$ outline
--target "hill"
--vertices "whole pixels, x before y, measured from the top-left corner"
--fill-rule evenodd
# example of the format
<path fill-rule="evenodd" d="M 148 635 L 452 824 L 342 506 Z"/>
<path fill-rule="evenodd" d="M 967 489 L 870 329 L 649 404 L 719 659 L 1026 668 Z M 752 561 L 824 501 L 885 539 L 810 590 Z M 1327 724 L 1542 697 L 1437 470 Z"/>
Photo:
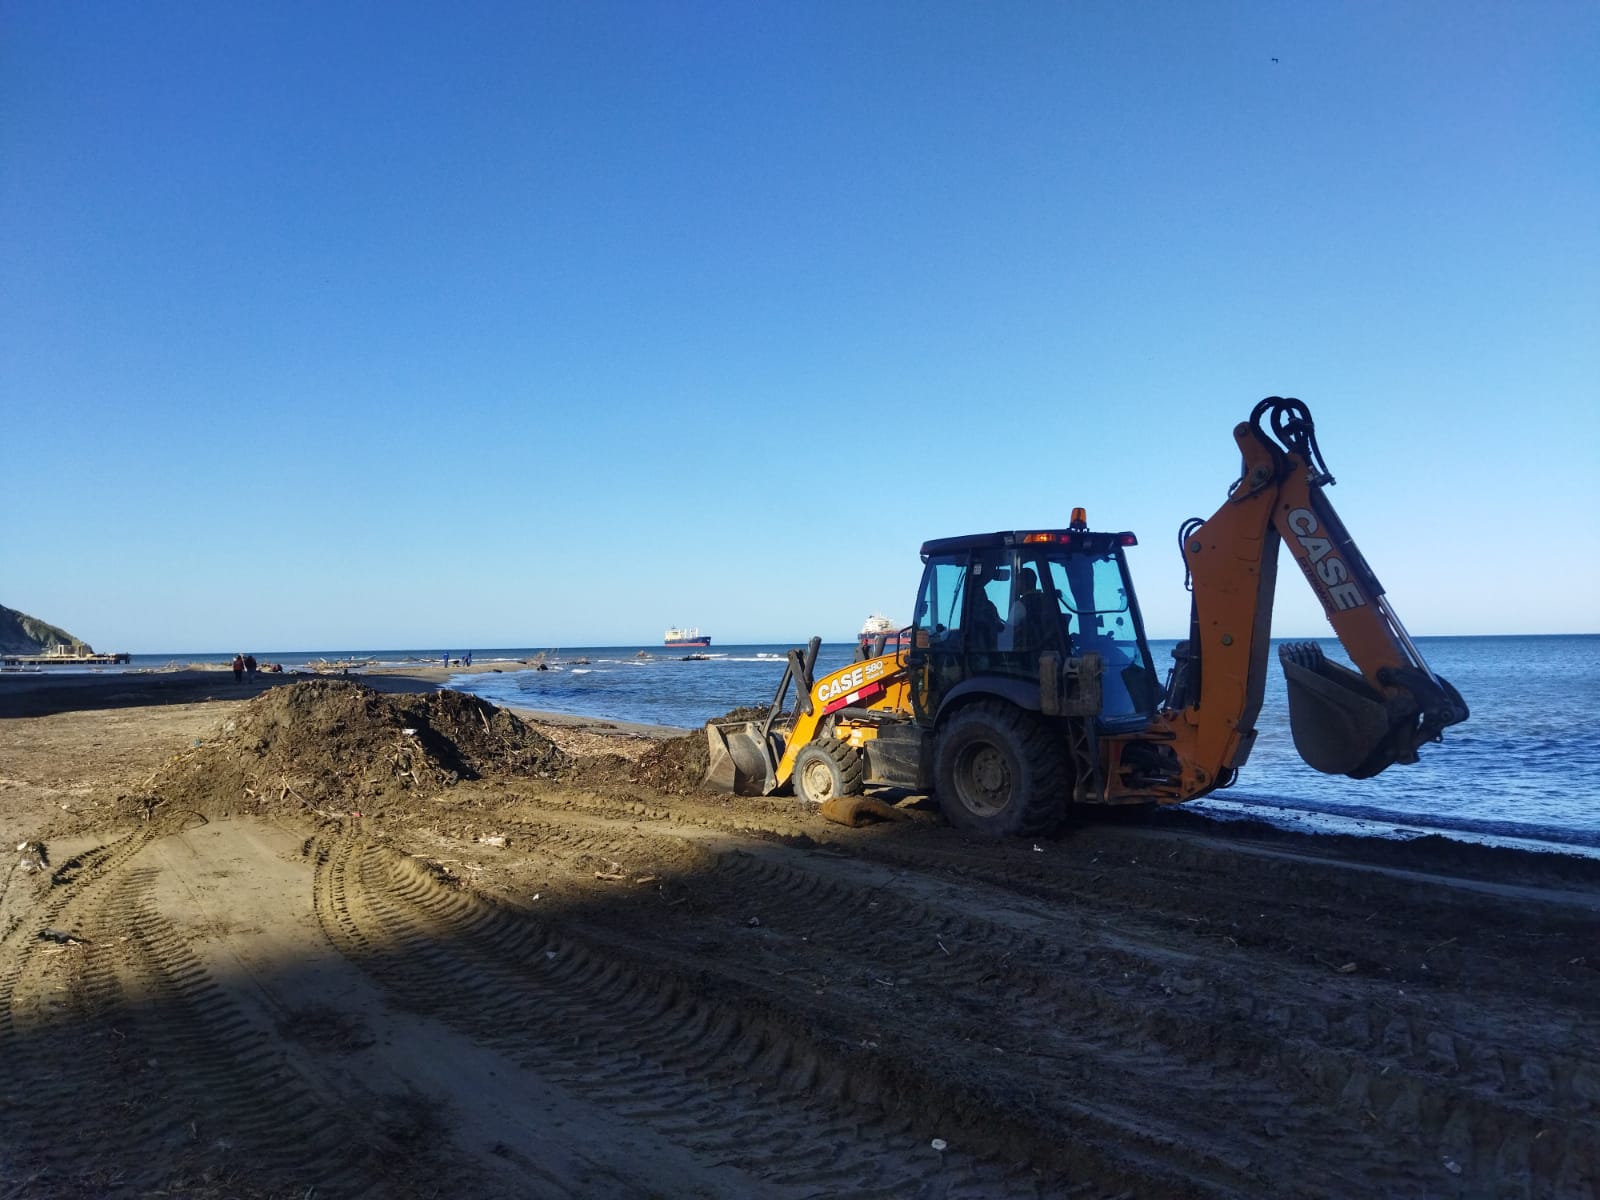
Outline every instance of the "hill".
<path fill-rule="evenodd" d="M 73 652 L 93 653 L 92 647 L 65 631 L 29 615 L 0 605 L 0 653 L 19 654 L 45 653 L 51 646 L 60 645 Z"/>

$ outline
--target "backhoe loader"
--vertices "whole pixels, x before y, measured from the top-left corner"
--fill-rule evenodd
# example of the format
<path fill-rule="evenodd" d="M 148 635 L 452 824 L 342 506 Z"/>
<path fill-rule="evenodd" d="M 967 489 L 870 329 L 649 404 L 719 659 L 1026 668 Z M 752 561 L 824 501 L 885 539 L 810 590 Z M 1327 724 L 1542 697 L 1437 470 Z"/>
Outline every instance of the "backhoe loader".
<path fill-rule="evenodd" d="M 1328 660 L 1314 641 L 1281 645 L 1293 740 L 1303 759 L 1316 770 L 1360 779 L 1417 759 L 1417 749 L 1469 715 L 1458 691 L 1429 668 L 1325 495 L 1331 484 L 1307 406 L 1295 399 L 1268 397 L 1232 433 L 1242 455 L 1242 471 L 1213 517 L 1185 522 L 1178 535 L 1192 593 L 1189 636 L 1178 644 L 1165 682 L 1152 662 L 1123 549 L 1137 543 L 1133 533 L 1091 531 L 1080 508 L 1065 528 L 1006 531 L 927 541 L 920 550 L 924 566 L 907 647 L 885 655 L 880 642 L 843 670 L 813 678 L 820 638 L 791 653 L 769 711 L 761 721 L 710 722 L 708 785 L 746 794 L 772 794 L 790 786 L 806 801 L 821 802 L 878 784 L 934 794 L 951 825 L 984 836 L 1038 835 L 1056 825 L 1072 805 L 1175 804 L 1231 784 L 1250 753 L 1264 692 L 1279 544 L 1286 543 L 1358 671 Z"/>

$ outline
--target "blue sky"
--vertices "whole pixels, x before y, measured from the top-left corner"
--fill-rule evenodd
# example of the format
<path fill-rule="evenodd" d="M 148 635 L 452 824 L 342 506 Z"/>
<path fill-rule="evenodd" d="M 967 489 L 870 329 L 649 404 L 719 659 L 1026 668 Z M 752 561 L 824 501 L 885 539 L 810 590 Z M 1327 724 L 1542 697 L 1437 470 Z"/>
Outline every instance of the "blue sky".
<path fill-rule="evenodd" d="M 908 620 L 925 538 L 1065 522 L 1072 505 L 1142 538 L 1132 562 L 1152 636 L 1180 635 L 1188 617 L 1175 529 L 1220 505 L 1238 464 L 1229 430 L 1269 393 L 1305 399 L 1338 484 L 1330 495 L 1414 635 L 1600 631 L 1600 82 L 1600 8 L 1593 3 L 1088 3 L 0 4 L 0 428 L 0 599 L 108 648 L 144 652 L 653 643 L 667 624 L 698 624 L 721 642 L 848 638 L 871 610 Z M 1327 628 L 1297 571 L 1283 564 L 1276 632 L 1302 636 Z"/>

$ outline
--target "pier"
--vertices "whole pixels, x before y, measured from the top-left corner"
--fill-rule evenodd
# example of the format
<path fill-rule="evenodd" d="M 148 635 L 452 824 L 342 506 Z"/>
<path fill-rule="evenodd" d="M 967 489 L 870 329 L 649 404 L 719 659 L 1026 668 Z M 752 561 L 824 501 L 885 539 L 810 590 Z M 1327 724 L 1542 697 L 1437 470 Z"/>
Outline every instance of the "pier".
<path fill-rule="evenodd" d="M 100 654 L 92 653 L 73 653 L 56 648 L 49 652 L 38 654 L 0 654 L 0 666 L 11 667 L 34 666 L 91 666 L 128 664 L 132 656 L 127 653 Z"/>

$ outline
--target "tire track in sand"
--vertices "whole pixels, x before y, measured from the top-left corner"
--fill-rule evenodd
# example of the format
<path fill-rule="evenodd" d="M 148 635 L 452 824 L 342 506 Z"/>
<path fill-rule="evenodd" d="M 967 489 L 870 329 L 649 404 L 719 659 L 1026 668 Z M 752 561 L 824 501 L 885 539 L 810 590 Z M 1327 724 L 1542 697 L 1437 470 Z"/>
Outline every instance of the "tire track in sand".
<path fill-rule="evenodd" d="M 939 1154 L 905 1116 L 887 1115 L 877 1101 L 881 1082 L 848 1055 L 760 1012 L 707 999 L 704 980 L 690 982 L 599 949 L 548 924 L 449 887 L 417 860 L 353 838 L 324 838 L 318 841 L 317 909 L 330 938 L 413 1007 L 465 1028 L 521 1065 L 630 1120 L 647 1126 L 709 1163 L 732 1164 L 752 1177 L 754 1194 L 987 1197 L 1077 1194 L 1059 1176 L 1043 1180 L 1032 1168 L 950 1151 Z"/>
<path fill-rule="evenodd" d="M 1259 992 L 1236 960 L 1221 978 L 1208 971 L 1207 957 L 1145 947 L 1090 920 L 1053 910 L 1042 920 L 1035 904 L 966 883 L 957 889 L 864 864 L 765 847 L 723 855 L 714 873 L 731 881 L 731 894 L 759 896 L 768 928 L 800 932 L 830 950 L 868 950 L 872 970 L 895 979 L 910 999 L 936 993 L 941 1005 L 979 996 L 971 1011 L 974 1041 L 1012 1051 L 1008 1073 L 1035 1054 L 1052 1063 L 1032 1084 L 1082 1136 L 1106 1136 L 1147 1154 L 1149 1140 L 1192 1149 L 1212 1145 L 1216 1163 L 1272 1158 L 1272 1143 L 1291 1136 L 1301 1153 L 1318 1146 L 1322 1161 L 1308 1176 L 1328 1181 L 1328 1193 L 1424 1194 L 1431 1185 L 1411 1164 L 1446 1161 L 1498 1182 L 1499 1195 L 1579 1195 L 1600 1164 L 1600 1076 L 1590 1048 L 1552 1061 L 1521 1048 L 1518 1021 L 1508 1012 L 1501 1044 L 1469 1044 L 1427 1006 L 1381 999 L 1371 985 L 1352 981 L 1335 993 L 1319 981 L 1260 980 Z M 1349 1147 L 1365 1144 L 1373 1122 L 1388 1131 L 1387 1153 L 1353 1155 Z M 1126 1108 L 1126 1097 L 1143 1094 L 1166 1101 Z"/>
<path fill-rule="evenodd" d="M 1020 880 L 985 866 L 985 847 L 957 857 L 964 883 L 942 878 L 954 852 L 937 842 L 924 863 L 918 839 L 892 840 L 894 869 L 873 862 L 876 841 L 860 847 L 868 858 L 809 852 L 762 842 L 712 856 L 694 883 L 696 907 L 658 912 L 658 959 L 670 941 L 685 968 L 704 957 L 707 934 L 755 939 L 722 918 L 730 912 L 762 914 L 761 940 L 788 938 L 766 957 L 729 971 L 759 985 L 810 960 L 801 973 L 832 978 L 829 1004 L 840 1013 L 838 979 L 854 976 L 905 985 L 895 994 L 900 1017 L 926 1010 L 930 1057 L 961 1058 L 953 1042 L 970 1041 L 971 1060 L 957 1065 L 1041 1096 L 1040 1141 L 1070 1124 L 1076 1139 L 1098 1141 L 1106 1154 L 1165 1160 L 1178 1174 L 1248 1190 L 1252 1163 L 1275 1163 L 1285 1143 L 1318 1163 L 1322 1195 L 1362 1190 L 1424 1195 L 1449 1169 L 1496 1182 L 1503 1195 L 1584 1195 L 1583 1181 L 1595 1171 L 1600 1074 L 1591 1043 L 1575 1036 L 1572 1054 L 1550 1054 L 1551 1038 L 1524 1025 L 1512 997 L 1471 996 L 1477 1014 L 1504 1007 L 1504 1019 L 1467 1033 L 1452 1020 L 1462 999 L 1383 985 L 1380 979 L 1331 977 L 1326 967 L 1290 970 L 1252 948 L 1197 937 L 1189 951 L 1173 946 L 1164 925 L 1195 918 L 1181 891 L 1161 911 L 1150 894 L 1131 912 L 1081 891 L 1088 874 L 1080 865 L 1053 886 L 1038 876 L 1039 859 L 1019 856 L 1032 871 Z M 537 830 L 535 854 L 555 860 L 601 845 L 618 856 L 661 839 L 719 843 L 679 824 L 674 831 Z M 585 937 L 636 958 L 641 938 L 617 935 L 614 917 L 581 921 Z M 1337 896 L 1338 865 L 1321 890 Z M 984 1053 L 996 1048 L 1011 1055 L 1003 1067 Z M 1163 928 L 1144 928 L 1147 908 Z M 1296 1190 L 1318 1190 L 1299 1177 Z"/>
<path fill-rule="evenodd" d="M 242 1021 L 177 932 L 149 904 L 158 870 L 140 865 L 139 854 L 162 836 L 152 828 L 84 855 L 57 871 L 57 884 L 33 913 L 34 921 L 55 920 L 83 940 L 57 959 L 71 974 L 71 989 L 62 989 L 61 974 L 36 971 L 38 953 L 20 955 L 0 979 L 9 1087 L 25 1101 L 16 1107 L 18 1140 L 45 1178 L 95 1180 L 127 1187 L 153 1186 L 187 1172 L 249 1170 L 272 1185 L 314 1188 L 328 1196 L 359 1196 L 366 1190 L 373 1148 L 339 1113 L 321 1107 L 282 1064 L 269 1041 Z M 41 999 L 65 990 L 70 1002 L 54 1006 Z M 71 1137 L 62 1137 L 64 1114 L 71 1113 Z"/>

